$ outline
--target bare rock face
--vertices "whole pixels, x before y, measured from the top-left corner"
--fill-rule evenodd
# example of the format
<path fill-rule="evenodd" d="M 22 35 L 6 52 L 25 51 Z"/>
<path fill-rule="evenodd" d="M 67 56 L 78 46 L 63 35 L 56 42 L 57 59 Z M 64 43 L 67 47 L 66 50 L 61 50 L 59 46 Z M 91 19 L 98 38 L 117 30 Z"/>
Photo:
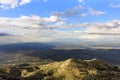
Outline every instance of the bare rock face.
<path fill-rule="evenodd" d="M 88 60 L 72 59 L 68 59 L 68 60 L 57 62 L 47 64 L 43 65 L 39 65 L 35 64 L 23 66 L 17 66 L 10 68 L 4 69 L 4 71 L 1 70 L 0 72 L 1 74 L 5 73 L 3 74 L 5 75 L 0 76 L 0 80 L 120 80 L 120 71 L 119 67 L 115 67 L 103 61 L 96 59 Z M 7 77 L 8 77 L 9 74 L 10 78 L 13 78 L 13 79 L 4 78 Z M 1 76 L 5 76 L 3 77 Z M 14 75 L 14 78 L 13 77 Z"/>

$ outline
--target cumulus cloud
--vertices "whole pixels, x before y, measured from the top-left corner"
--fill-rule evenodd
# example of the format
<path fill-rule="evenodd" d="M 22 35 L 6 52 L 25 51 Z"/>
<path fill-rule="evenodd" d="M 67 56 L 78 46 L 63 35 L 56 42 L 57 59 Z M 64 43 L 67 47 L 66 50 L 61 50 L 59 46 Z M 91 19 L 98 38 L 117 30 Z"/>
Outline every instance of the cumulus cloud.
<path fill-rule="evenodd" d="M 76 33 L 77 32 L 79 32 L 79 34 L 82 33 L 80 34 L 93 35 L 91 36 L 96 35 L 103 36 L 103 37 L 108 35 L 115 36 L 120 36 L 120 20 L 113 20 L 111 21 L 106 22 L 102 23 L 104 22 L 92 23 L 76 23 L 78 24 L 72 23 L 66 24 L 56 25 L 56 28 L 62 28 L 70 30 L 68 29 L 72 28 L 76 28 L 77 26 L 77 30 L 79 28 L 81 28 L 79 29 L 84 28 L 84 30 L 80 31 L 79 30 L 77 31 L 72 31 Z M 95 36 L 94 38 L 96 38 Z"/>
<path fill-rule="evenodd" d="M 110 21 L 102 23 L 84 23 L 79 25 L 81 28 L 82 26 L 86 27 L 86 28 L 85 32 L 89 34 L 100 35 L 107 35 L 120 36 L 120 20 L 113 20 L 111 21 Z"/>
<path fill-rule="evenodd" d="M 52 15 L 49 17 L 41 17 L 33 15 L 34 16 L 22 16 L 18 18 L 9 18 L 1 17 L 0 20 L 1 21 L 0 24 L 0 31 L 8 32 L 9 33 L 19 35 L 26 35 L 33 36 L 34 34 L 36 35 L 40 34 L 38 33 L 41 32 L 42 29 L 50 29 L 55 27 L 52 27 L 53 24 L 57 24 L 56 25 L 58 24 L 59 21 L 59 23 L 64 21 L 64 19 L 59 18 L 55 16 L 52 16 Z M 51 25 L 51 28 L 50 26 Z"/>
<path fill-rule="evenodd" d="M 42 33 L 40 32 L 45 33 L 44 35 L 48 35 L 48 33 L 52 35 L 52 34 L 58 32 L 55 30 L 63 29 L 67 29 L 69 30 L 71 28 L 85 28 L 82 32 L 83 34 L 83 32 L 88 34 L 99 35 L 100 35 L 101 32 L 101 35 L 119 35 L 120 29 L 120 20 L 114 20 L 103 23 L 68 23 L 64 20 L 66 19 L 60 18 L 56 16 L 51 15 L 50 17 L 41 17 L 33 15 L 34 16 L 22 16 L 18 18 L 9 18 L 1 17 L 0 20 L 1 21 L 0 24 L 0 31 L 5 32 L 6 32 L 18 35 L 24 35 L 33 36 L 37 35 L 36 36 L 42 35 L 44 34 L 40 34 L 38 33 Z"/>
<path fill-rule="evenodd" d="M 120 20 L 114 20 L 106 22 L 90 23 L 67 23 L 67 21 L 65 19 L 55 16 L 52 15 L 48 17 L 42 17 L 34 15 L 30 16 L 23 16 L 16 18 L 12 18 L 0 17 L 0 30 L 1 34 L 0 35 L 4 35 L 0 37 L 0 41 L 4 40 L 8 40 L 9 39 L 14 42 L 15 41 L 19 42 L 24 41 L 28 42 L 31 41 L 52 41 L 62 39 L 79 39 L 84 42 L 87 41 L 92 41 L 90 42 L 96 41 L 96 42 L 100 40 L 100 41 L 111 40 L 119 40 L 120 38 Z M 83 28 L 85 29 L 80 29 Z M 13 36 L 8 36 L 11 35 Z"/>
<path fill-rule="evenodd" d="M 19 5 L 23 5 L 31 2 L 33 0 L 0 0 L 0 7 L 3 9 L 11 9 L 12 8 L 13 9 L 19 6 Z"/>

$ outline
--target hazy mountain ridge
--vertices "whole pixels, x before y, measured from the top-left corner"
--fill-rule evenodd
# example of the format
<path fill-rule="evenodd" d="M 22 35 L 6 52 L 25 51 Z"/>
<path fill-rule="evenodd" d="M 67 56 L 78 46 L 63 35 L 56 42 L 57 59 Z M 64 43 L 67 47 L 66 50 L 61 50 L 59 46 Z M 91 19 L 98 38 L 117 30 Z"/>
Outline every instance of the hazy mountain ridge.
<path fill-rule="evenodd" d="M 37 61 L 32 59 L 38 59 L 38 63 L 41 59 L 42 61 L 46 60 L 57 61 L 65 60 L 70 58 L 83 59 L 88 59 L 97 58 L 103 60 L 112 64 L 119 65 L 120 65 L 120 58 L 119 58 L 120 56 L 119 51 L 120 53 L 120 49 L 87 49 L 89 48 L 85 49 L 78 49 L 68 50 L 64 50 L 54 49 L 55 45 L 50 44 L 46 43 L 21 43 L 17 44 L 12 44 L 0 45 L 0 64 L 3 63 L 14 62 L 16 63 L 15 61 L 16 61 L 15 57 L 18 56 L 20 56 L 18 57 L 22 59 L 18 59 L 17 63 L 19 63 L 23 64 L 20 62 L 30 62 L 31 59 L 31 62 L 35 61 L 35 62 Z M 25 59 L 28 58 L 29 60 Z"/>
<path fill-rule="evenodd" d="M 0 79 L 3 80 L 119 80 L 120 78 L 120 71 L 119 67 L 115 67 L 103 61 L 96 59 L 88 60 L 72 59 L 68 59 L 68 60 L 57 62 L 52 63 L 44 65 L 38 65 L 34 64 L 34 65 L 25 64 L 17 66 L 6 68 L 4 68 L 0 69 Z"/>
<path fill-rule="evenodd" d="M 43 43 L 34 42 L 30 43 L 22 43 L 10 44 L 6 44 L 2 45 L 4 44 L 0 45 L 0 51 L 4 52 L 8 52 L 11 51 L 9 52 L 22 51 L 35 50 L 39 50 L 43 49 L 41 50 L 46 49 L 52 49 L 54 46 L 48 43 Z"/>

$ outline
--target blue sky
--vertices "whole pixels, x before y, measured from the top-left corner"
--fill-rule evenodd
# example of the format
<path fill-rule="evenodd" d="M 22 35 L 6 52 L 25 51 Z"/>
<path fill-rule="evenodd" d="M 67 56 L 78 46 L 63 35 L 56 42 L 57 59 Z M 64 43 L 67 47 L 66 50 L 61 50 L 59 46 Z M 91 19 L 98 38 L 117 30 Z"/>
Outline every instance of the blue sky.
<path fill-rule="evenodd" d="M 119 19 L 119 12 L 120 14 L 119 8 L 114 8 L 110 7 L 110 4 L 115 4 L 119 5 L 120 1 L 118 0 L 105 0 L 107 1 L 101 0 L 85 0 L 82 2 L 78 2 L 78 0 L 72 0 L 68 1 L 64 0 L 56 1 L 58 0 L 46 0 L 48 1 L 40 0 L 35 0 L 33 1 L 32 1 L 23 5 L 20 5 L 14 8 L 15 9 L 8 8 L 10 9 L 5 9 L 1 8 L 0 11 L 0 17 L 20 17 L 22 15 L 30 16 L 31 15 L 37 15 L 42 17 L 46 17 L 51 15 L 51 13 L 56 11 L 59 12 L 63 12 L 68 9 L 70 9 L 76 7 L 80 5 L 85 7 L 86 8 L 94 8 L 96 10 L 101 11 L 105 11 L 106 13 L 107 14 L 97 16 L 93 15 L 94 16 L 87 16 L 83 17 L 77 16 L 70 16 L 66 18 L 72 18 L 76 20 L 77 18 L 80 21 L 87 22 L 96 21 L 100 22 L 101 21 L 106 21 L 114 19 Z M 97 21 L 96 19 L 97 17 Z"/>
<path fill-rule="evenodd" d="M 44 41 L 48 42 L 58 40 L 58 41 L 64 39 L 66 40 L 68 38 L 68 41 L 70 41 L 69 39 L 78 39 L 83 42 L 89 42 L 97 44 L 103 44 L 106 42 L 110 45 L 111 43 L 115 45 L 120 45 L 119 43 L 120 35 L 120 8 L 120 1 L 118 0 L 91 0 L 59 0 L 61 1 L 55 0 L 6 0 L 1 0 L 0 3 L 0 42 L 3 43 L 27 42 L 40 42 Z M 4 39 L 9 39 L 9 42 L 8 40 Z"/>

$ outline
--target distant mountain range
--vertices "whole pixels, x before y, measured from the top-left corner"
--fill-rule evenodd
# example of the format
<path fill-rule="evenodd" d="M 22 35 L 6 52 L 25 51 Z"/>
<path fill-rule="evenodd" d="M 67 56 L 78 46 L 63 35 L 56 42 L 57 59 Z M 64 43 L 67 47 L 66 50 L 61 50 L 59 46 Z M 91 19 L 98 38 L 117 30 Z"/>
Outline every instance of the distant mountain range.
<path fill-rule="evenodd" d="M 97 58 L 105 61 L 115 65 L 120 65 L 120 49 L 93 49 L 81 46 L 78 46 L 82 48 L 78 49 L 80 48 L 75 49 L 64 49 L 66 48 L 70 46 L 74 46 L 73 47 L 76 45 L 69 44 L 65 45 L 67 44 L 62 45 L 62 48 L 65 48 L 63 49 L 57 49 L 57 47 L 61 47 L 60 45 L 62 44 L 54 43 L 55 44 L 51 43 L 40 43 L 34 42 L 36 43 L 24 43 L 10 44 L 0 45 L 0 64 L 10 63 L 10 61 L 13 65 L 13 62 L 18 63 L 18 64 L 22 62 L 32 62 L 30 61 L 31 59 L 33 63 L 35 61 L 37 61 L 32 59 L 34 59 L 38 58 L 37 59 L 39 62 L 39 59 L 42 60 L 58 61 L 65 60 L 70 58 L 83 59 L 88 59 Z M 22 58 L 16 61 L 16 56 L 19 56 L 17 57 Z M 27 58 L 29 59 L 28 61 Z"/>
<path fill-rule="evenodd" d="M 46 49 L 52 49 L 53 46 L 48 43 L 40 43 L 35 42 L 31 43 L 22 43 L 10 44 L 0 45 L 0 51 L 4 51 L 2 52 L 9 51 L 7 52 L 11 51 L 9 52 L 14 51 L 20 51 L 33 50 L 38 50 L 43 49 L 41 50 Z"/>

